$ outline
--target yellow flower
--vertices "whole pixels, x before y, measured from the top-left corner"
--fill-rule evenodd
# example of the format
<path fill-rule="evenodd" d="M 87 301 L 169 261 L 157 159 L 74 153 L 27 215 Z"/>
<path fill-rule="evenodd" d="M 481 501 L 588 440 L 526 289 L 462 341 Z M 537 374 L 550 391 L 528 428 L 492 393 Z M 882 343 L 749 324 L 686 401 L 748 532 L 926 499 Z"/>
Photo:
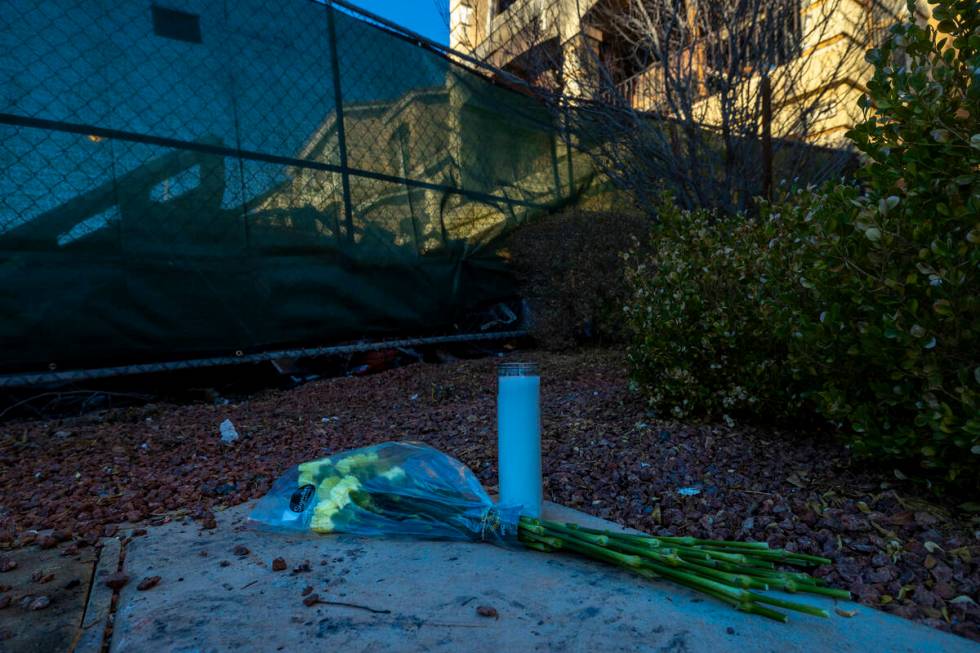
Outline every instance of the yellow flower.
<path fill-rule="evenodd" d="M 329 476 L 322 480 L 319 485 L 317 491 L 319 497 L 328 497 L 331 491 L 340 481 L 342 477 L 336 476 Z"/>
<path fill-rule="evenodd" d="M 335 517 L 351 502 L 350 494 L 361 486 L 356 477 L 348 475 L 341 478 L 334 476 L 325 479 L 318 490 L 318 496 L 324 497 L 316 506 L 309 526 L 314 532 L 329 533 L 336 529 Z"/>
<path fill-rule="evenodd" d="M 355 469 L 361 467 L 365 467 L 378 460 L 378 455 L 374 452 L 369 452 L 365 454 L 357 454 L 349 456 L 339 461 L 336 465 L 336 469 L 343 474 L 349 474 Z"/>
<path fill-rule="evenodd" d="M 350 501 L 350 493 L 360 487 L 360 483 L 356 477 L 350 475 L 343 477 L 330 491 L 329 498 L 339 509 L 343 509 Z"/>
<path fill-rule="evenodd" d="M 335 526 L 333 519 L 340 510 L 330 501 L 323 501 L 318 504 L 315 509 L 310 523 L 310 527 L 313 531 L 323 533 L 330 533 L 334 531 Z"/>
<path fill-rule="evenodd" d="M 308 484 L 317 484 L 317 479 L 322 475 L 330 471 L 333 464 L 330 457 L 302 463 L 298 466 L 299 474 L 297 485 L 302 486 Z"/>

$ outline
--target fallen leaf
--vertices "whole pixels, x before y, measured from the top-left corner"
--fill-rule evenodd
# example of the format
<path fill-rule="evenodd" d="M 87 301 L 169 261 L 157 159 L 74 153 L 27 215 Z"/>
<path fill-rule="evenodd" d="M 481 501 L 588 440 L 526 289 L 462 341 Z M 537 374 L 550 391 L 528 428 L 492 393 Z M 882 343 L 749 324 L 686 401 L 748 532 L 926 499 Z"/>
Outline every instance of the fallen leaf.
<path fill-rule="evenodd" d="M 959 559 L 968 564 L 972 562 L 972 556 L 970 551 L 968 547 L 962 546 L 948 551 L 948 554 L 958 557 Z"/>
<path fill-rule="evenodd" d="M 958 604 L 977 605 L 976 601 L 975 601 L 970 597 L 966 595 L 960 595 L 948 601 L 952 604 Z"/>
<path fill-rule="evenodd" d="M 834 610 L 839 616 L 847 618 L 852 618 L 857 614 L 857 610 L 845 610 L 839 607 Z"/>
<path fill-rule="evenodd" d="M 930 553 L 934 553 L 938 550 L 943 551 L 942 547 L 934 542 L 930 541 L 926 541 L 923 546 Z"/>
<path fill-rule="evenodd" d="M 798 474 L 794 472 L 786 479 L 789 483 L 801 489 L 806 488 L 806 484 L 801 479 Z"/>

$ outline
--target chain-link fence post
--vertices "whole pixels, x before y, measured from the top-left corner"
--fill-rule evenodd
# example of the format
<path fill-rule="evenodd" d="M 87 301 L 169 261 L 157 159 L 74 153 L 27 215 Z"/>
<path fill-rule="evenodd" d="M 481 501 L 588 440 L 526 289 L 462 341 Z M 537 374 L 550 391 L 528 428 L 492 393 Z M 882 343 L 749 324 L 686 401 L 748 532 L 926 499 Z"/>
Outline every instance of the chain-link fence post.
<path fill-rule="evenodd" d="M 354 229 L 353 210 L 351 196 L 350 182 L 342 87 L 336 34 L 335 17 L 335 9 L 332 3 L 328 0 L 327 7 L 328 38 L 330 51 L 335 103 L 335 118 L 337 133 L 342 185 L 343 201 L 347 237 L 350 244 L 354 242 Z"/>

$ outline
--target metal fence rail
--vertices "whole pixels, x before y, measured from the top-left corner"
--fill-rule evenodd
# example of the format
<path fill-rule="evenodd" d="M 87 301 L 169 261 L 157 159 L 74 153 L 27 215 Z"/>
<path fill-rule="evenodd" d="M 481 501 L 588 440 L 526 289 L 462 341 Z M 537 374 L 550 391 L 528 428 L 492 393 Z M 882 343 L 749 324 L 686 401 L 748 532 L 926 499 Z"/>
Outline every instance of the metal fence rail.
<path fill-rule="evenodd" d="M 527 337 L 528 332 L 521 330 L 481 333 L 473 333 L 389 340 L 320 347 L 299 348 L 229 356 L 102 368 L 0 375 L 0 388 L 7 388 L 84 381 L 128 375 L 146 374 L 182 370 L 256 363 L 281 359 L 291 359 L 333 356 L 381 350 L 437 345 L 509 340 Z"/>

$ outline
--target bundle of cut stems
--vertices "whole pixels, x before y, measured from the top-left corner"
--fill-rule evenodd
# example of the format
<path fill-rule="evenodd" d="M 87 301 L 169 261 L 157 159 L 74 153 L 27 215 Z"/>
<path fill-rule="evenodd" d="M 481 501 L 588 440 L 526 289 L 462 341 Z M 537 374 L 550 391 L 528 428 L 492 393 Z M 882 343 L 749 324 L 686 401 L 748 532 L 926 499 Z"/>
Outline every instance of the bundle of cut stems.
<path fill-rule="evenodd" d="M 707 540 L 688 537 L 657 537 L 644 534 L 615 532 L 587 528 L 572 524 L 521 517 L 518 536 L 526 547 L 542 551 L 569 551 L 619 566 L 647 578 L 665 578 L 718 599 L 740 610 L 785 622 L 787 615 L 773 607 L 828 618 L 828 613 L 823 609 L 762 594 L 758 591 L 779 590 L 794 593 L 808 593 L 849 600 L 850 592 L 826 587 L 824 581 L 801 572 L 779 570 L 776 566 L 811 567 L 832 563 L 829 559 L 771 548 L 766 543 Z"/>

